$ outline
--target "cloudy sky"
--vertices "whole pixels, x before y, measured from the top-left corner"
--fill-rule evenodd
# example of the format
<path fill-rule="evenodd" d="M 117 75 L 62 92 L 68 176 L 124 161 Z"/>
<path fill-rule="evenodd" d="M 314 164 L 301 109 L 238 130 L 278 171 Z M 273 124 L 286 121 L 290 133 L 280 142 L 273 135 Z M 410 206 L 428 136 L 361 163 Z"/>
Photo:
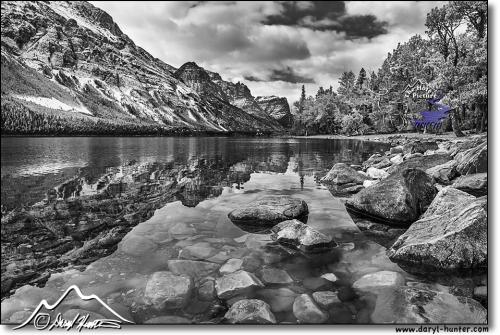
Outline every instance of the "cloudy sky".
<path fill-rule="evenodd" d="M 426 13 L 440 3 L 434 1 L 412 2 L 333 1 L 327 2 L 306 1 L 286 2 L 198 2 L 194 1 L 172 2 L 136 2 L 90 1 L 95 5 L 108 12 L 131 39 L 153 55 L 176 67 L 188 61 L 194 61 L 206 69 L 220 73 L 225 80 L 246 82 L 254 95 L 277 95 L 287 97 L 290 103 L 299 98 L 301 84 L 305 85 L 308 94 L 314 94 L 319 86 L 337 86 L 338 79 L 343 71 L 352 70 L 356 73 L 363 67 L 367 70 L 378 68 L 389 51 L 415 34 L 424 34 Z"/>

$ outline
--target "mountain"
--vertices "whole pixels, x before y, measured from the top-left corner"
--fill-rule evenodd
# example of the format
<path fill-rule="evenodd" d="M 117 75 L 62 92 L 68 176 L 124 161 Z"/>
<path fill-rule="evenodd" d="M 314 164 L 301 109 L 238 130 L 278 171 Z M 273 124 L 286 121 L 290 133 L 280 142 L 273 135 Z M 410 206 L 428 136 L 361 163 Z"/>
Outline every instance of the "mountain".
<path fill-rule="evenodd" d="M 137 45 L 122 31 L 109 14 L 85 1 L 2 1 L 1 6 L 1 88 L 2 134 L 160 134 L 206 132 L 279 132 L 284 128 L 260 108 L 248 89 L 231 89 L 239 85 L 223 81 L 219 74 L 209 72 L 189 61 L 178 69 L 154 57 Z"/>
<path fill-rule="evenodd" d="M 271 96 L 258 96 L 255 100 L 262 110 L 280 123 L 283 127 L 288 128 L 292 127 L 293 123 L 293 116 L 290 109 L 287 99 L 283 97 Z"/>

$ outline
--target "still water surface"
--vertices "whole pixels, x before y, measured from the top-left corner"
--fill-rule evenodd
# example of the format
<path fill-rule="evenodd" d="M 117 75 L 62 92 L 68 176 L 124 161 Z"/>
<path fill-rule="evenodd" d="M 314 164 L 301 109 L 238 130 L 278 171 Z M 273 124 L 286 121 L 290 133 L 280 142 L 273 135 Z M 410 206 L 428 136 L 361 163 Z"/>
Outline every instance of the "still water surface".
<path fill-rule="evenodd" d="M 195 160 L 202 160 L 208 165 L 215 166 L 214 174 L 242 162 L 251 163 L 252 167 L 258 171 L 283 173 L 288 169 L 290 163 L 297 174 L 297 181 L 303 175 L 323 176 L 336 162 L 360 163 L 374 153 L 387 150 L 387 145 L 378 143 L 349 140 L 254 138 L 202 137 L 193 138 L 177 137 L 165 138 L 110 137 L 24 138 L 1 138 L 1 169 L 2 205 L 9 207 L 22 204 L 32 204 L 44 198 L 46 191 L 77 175 L 90 184 L 94 183 L 108 168 L 121 166 L 133 161 L 140 163 L 169 163 L 177 166 L 190 164 Z"/>
<path fill-rule="evenodd" d="M 388 150 L 383 144 L 346 140 L 251 138 L 95 138 L 7 138 L 2 140 L 2 205 L 11 206 L 16 203 L 31 203 L 41 200 L 49 189 L 76 175 L 81 183 L 63 197 L 69 197 L 96 190 L 92 187 L 104 172 L 133 161 L 148 166 L 161 163 L 164 168 L 181 166 L 201 178 L 193 185 L 189 196 L 167 204 L 146 221 L 135 226 L 123 239 L 114 253 L 91 264 L 83 271 L 69 268 L 61 273 L 53 274 L 44 288 L 25 286 L 2 303 L 2 321 L 8 320 L 14 312 L 33 310 L 42 298 L 54 301 L 70 284 L 77 284 L 85 294 L 95 294 L 138 324 L 160 316 L 176 316 L 184 319 L 167 319 L 171 322 L 219 322 L 226 308 L 240 298 L 256 298 L 268 302 L 279 323 L 297 323 L 292 311 L 293 301 L 298 294 L 325 291 L 339 292 L 343 301 L 326 308 L 329 316 L 325 323 L 369 323 L 374 306 L 374 295 L 352 295 L 352 283 L 363 275 L 383 270 L 400 272 L 408 283 L 422 280 L 406 273 L 388 259 L 384 247 L 365 238 L 350 218 L 340 200 L 334 197 L 318 180 L 338 161 L 357 165 L 374 153 Z M 208 274 L 198 270 L 192 273 L 194 288 L 185 306 L 167 311 L 157 311 L 144 298 L 145 285 L 153 272 L 169 270 L 168 260 L 184 259 L 214 263 L 221 266 L 231 259 L 259 277 L 263 268 L 273 268 L 287 271 L 292 280 L 282 284 L 267 284 L 230 299 L 202 298 L 199 288 L 221 276 L 218 271 Z M 270 240 L 269 235 L 250 234 L 233 225 L 227 216 L 230 211 L 267 195 L 289 195 L 306 201 L 310 211 L 308 224 L 335 239 L 340 246 L 328 254 L 310 256 L 287 252 Z M 101 306 L 74 299 L 60 308 L 77 308 L 105 314 Z M 389 305 L 381 314 L 389 321 L 395 311 Z M 339 279 L 335 283 L 320 277 L 331 272 Z M 149 178 L 153 178 L 154 171 L 146 170 Z"/>

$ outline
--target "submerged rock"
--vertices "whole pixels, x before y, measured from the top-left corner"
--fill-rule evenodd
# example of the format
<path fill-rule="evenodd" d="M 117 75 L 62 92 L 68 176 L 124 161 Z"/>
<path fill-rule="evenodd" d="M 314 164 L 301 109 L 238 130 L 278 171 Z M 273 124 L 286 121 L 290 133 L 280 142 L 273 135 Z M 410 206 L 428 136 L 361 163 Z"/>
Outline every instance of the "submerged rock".
<path fill-rule="evenodd" d="M 226 299 L 237 295 L 241 295 L 249 292 L 256 288 L 264 286 L 260 280 L 253 274 L 242 270 L 236 272 L 227 274 L 222 277 L 216 279 L 216 283 L 215 285 L 218 297 L 222 299 Z"/>
<path fill-rule="evenodd" d="M 285 246 L 305 252 L 320 252 L 329 250 L 337 245 L 334 240 L 330 237 L 297 220 L 289 220 L 280 223 L 271 229 L 271 238 L 281 244 Z"/>
<path fill-rule="evenodd" d="M 248 232 L 264 232 L 278 223 L 287 220 L 296 219 L 307 223 L 308 208 L 306 203 L 302 200 L 286 196 L 268 196 L 250 203 L 246 207 L 235 209 L 227 215 L 233 223 L 240 228 Z"/>
<path fill-rule="evenodd" d="M 264 283 L 269 284 L 286 284 L 291 283 L 294 281 L 293 280 L 288 273 L 284 270 L 273 268 L 265 268 L 260 271 L 260 277 Z"/>
<path fill-rule="evenodd" d="M 312 294 L 312 296 L 316 303 L 321 307 L 327 309 L 332 306 L 337 304 L 341 304 L 341 302 L 339 298 L 338 297 L 337 293 L 330 291 L 317 291 Z"/>
<path fill-rule="evenodd" d="M 184 247 L 179 254 L 179 258 L 193 260 L 205 260 L 216 254 L 217 250 L 213 247 L 212 247 L 210 243 L 206 242 L 200 242 L 195 244 Z"/>
<path fill-rule="evenodd" d="M 183 275 L 179 276 L 167 271 L 162 271 L 158 272 L 155 272 L 149 279 L 146 284 L 144 295 L 144 300 L 147 305 L 152 305 L 156 310 L 171 309 L 176 309 L 184 307 L 188 301 L 193 289 L 193 284 L 192 280 L 189 276 Z"/>
<path fill-rule="evenodd" d="M 279 312 L 292 311 L 294 301 L 298 294 L 291 290 L 287 288 L 280 288 L 276 289 L 263 289 L 257 292 L 257 296 L 260 297 L 270 305 L 272 311 L 276 313 Z"/>
<path fill-rule="evenodd" d="M 478 173 L 476 174 L 471 174 L 459 177 L 453 182 L 452 187 L 468 193 L 475 196 L 483 196 L 488 194 L 488 182 L 487 173 Z"/>
<path fill-rule="evenodd" d="M 370 179 L 368 177 L 360 173 L 348 165 L 344 163 L 336 163 L 327 174 L 320 181 L 326 184 L 333 184 L 340 185 L 352 183 L 355 184 L 362 184 L 364 180 Z"/>
<path fill-rule="evenodd" d="M 213 279 L 208 279 L 203 282 L 200 285 L 198 289 L 198 296 L 200 300 L 209 301 L 213 300 L 216 294 L 215 287 L 215 283 Z"/>
<path fill-rule="evenodd" d="M 439 272 L 446 271 L 458 271 L 487 268 L 487 197 L 482 197 L 464 204 L 459 201 L 457 205 L 448 210 L 440 211 L 438 206 L 432 213 L 426 213 L 423 218 L 414 223 L 394 244 L 388 252 L 389 258 L 412 272 L 420 272 L 432 269 Z"/>
<path fill-rule="evenodd" d="M 243 264 L 243 260 L 241 259 L 237 259 L 234 258 L 230 259 L 221 267 L 219 271 L 221 274 L 225 274 L 232 273 L 241 269 Z"/>
<path fill-rule="evenodd" d="M 132 236 L 125 239 L 121 242 L 121 250 L 125 253 L 132 256 L 142 256 L 150 254 L 157 249 L 158 245 L 151 240 L 145 237 L 141 236 Z"/>
<path fill-rule="evenodd" d="M 377 296 L 375 308 L 371 316 L 373 323 L 396 323 L 421 324 L 425 323 L 440 324 L 485 324 L 487 321 L 487 311 L 480 303 L 470 298 L 452 295 L 447 293 L 433 291 L 411 287 L 404 286 L 388 289 Z"/>
<path fill-rule="evenodd" d="M 186 318 L 178 316 L 158 316 L 160 317 L 155 317 L 147 320 L 143 323 L 148 324 L 189 324 L 193 323 L 192 321 Z"/>
<path fill-rule="evenodd" d="M 353 288 L 360 292 L 367 292 L 374 293 L 374 292 L 388 287 L 401 286 L 405 285 L 405 279 L 400 273 L 392 271 L 377 271 L 379 272 L 372 273 L 365 275 L 353 283 Z"/>
<path fill-rule="evenodd" d="M 300 294 L 295 300 L 293 306 L 293 313 L 298 320 L 302 323 L 311 324 L 323 323 L 327 321 L 328 317 L 328 313 L 320 309 L 313 299 L 307 294 Z"/>
<path fill-rule="evenodd" d="M 275 324 L 276 322 L 275 317 L 271 311 L 270 306 L 265 302 L 261 300 L 255 299 L 244 299 L 238 301 L 232 305 L 228 312 L 225 315 L 225 319 L 229 322 L 235 324 Z"/>
<path fill-rule="evenodd" d="M 168 267 L 171 272 L 177 275 L 187 275 L 193 277 L 204 277 L 218 270 L 219 265 L 214 263 L 208 262 L 188 260 L 168 260 Z"/>
<path fill-rule="evenodd" d="M 389 224 L 400 225 L 408 225 L 417 220 L 421 213 L 425 211 L 437 192 L 430 177 L 422 171 L 417 169 L 408 169 L 399 174 L 394 174 L 382 180 L 377 184 L 364 189 L 346 202 L 346 207 L 350 212 Z"/>

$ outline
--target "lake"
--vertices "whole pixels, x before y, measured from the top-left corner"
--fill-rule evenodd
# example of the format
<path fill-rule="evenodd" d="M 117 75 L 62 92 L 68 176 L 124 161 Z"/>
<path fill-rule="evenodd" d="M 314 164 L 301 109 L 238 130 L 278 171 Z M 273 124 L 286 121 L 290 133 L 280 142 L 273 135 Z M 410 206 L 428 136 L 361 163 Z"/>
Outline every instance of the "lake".
<path fill-rule="evenodd" d="M 83 266 L 68 265 L 52 273 L 43 287 L 23 286 L 2 302 L 2 322 L 8 322 L 21 314 L 29 314 L 43 298 L 53 303 L 71 284 L 75 284 L 86 294 L 96 294 L 128 319 L 138 323 L 219 323 L 229 306 L 243 298 L 262 300 L 267 303 L 279 323 L 297 323 L 292 311 L 295 298 L 301 294 L 336 292 L 339 300 L 324 306 L 328 313 L 322 323 L 371 323 L 376 302 L 374 294 L 354 294 L 352 283 L 364 275 L 380 271 L 391 271 L 398 273 L 408 285 L 422 285 L 440 290 L 439 284 L 407 273 L 388 259 L 385 247 L 364 236 L 346 211 L 341 199 L 335 197 L 319 181 L 336 162 L 360 164 L 374 153 L 387 151 L 389 145 L 353 140 L 216 137 L 184 138 L 117 138 L 79 137 L 75 138 L 3 138 L 2 143 L 2 207 L 7 208 L 37 203 L 46 198 L 63 202 L 84 196 L 123 199 L 124 194 L 142 194 L 144 188 L 159 190 L 163 187 L 170 190 L 173 185 L 181 186 L 171 199 L 163 201 L 151 214 L 133 224 L 116 248 L 102 257 L 94 258 Z M 248 233 L 235 226 L 228 217 L 228 213 L 262 197 L 282 195 L 304 200 L 309 208 L 307 225 L 335 239 L 338 245 L 331 252 L 311 255 L 293 252 L 272 241 L 269 235 Z M 174 270 L 189 274 L 192 284 L 183 305 L 160 311 L 146 295 L 147 284 L 155 272 Z M 214 282 L 224 274 L 243 269 L 262 279 L 262 285 L 221 300 L 214 293 Z M 73 298 L 58 308 L 63 313 L 76 308 L 104 315 L 106 311 L 99 305 Z M 388 305 L 377 308 L 378 320 L 391 320 L 397 306 Z M 96 209 L 74 224 L 86 227 L 100 221 Z M 263 280 L 263 271 L 280 272 L 281 280 Z M 147 202 L 146 198 L 134 196 L 134 203 L 123 205 L 134 207 Z"/>
<path fill-rule="evenodd" d="M 1 170 L 2 206 L 9 209 L 22 204 L 30 205 L 44 198 L 48 190 L 76 176 L 80 177 L 88 183 L 92 183 L 105 173 L 106 169 L 121 166 L 133 161 L 140 163 L 164 163 L 176 165 L 187 165 L 196 160 L 202 160 L 209 164 L 216 163 L 215 173 L 242 162 L 250 163 L 255 171 L 283 173 L 290 167 L 296 172 L 298 182 L 301 175 L 322 176 L 337 162 L 359 164 L 373 153 L 387 151 L 388 145 L 377 143 L 352 140 L 297 139 L 261 138 L 203 137 L 22 137 L 4 137 L 1 142 Z"/>

